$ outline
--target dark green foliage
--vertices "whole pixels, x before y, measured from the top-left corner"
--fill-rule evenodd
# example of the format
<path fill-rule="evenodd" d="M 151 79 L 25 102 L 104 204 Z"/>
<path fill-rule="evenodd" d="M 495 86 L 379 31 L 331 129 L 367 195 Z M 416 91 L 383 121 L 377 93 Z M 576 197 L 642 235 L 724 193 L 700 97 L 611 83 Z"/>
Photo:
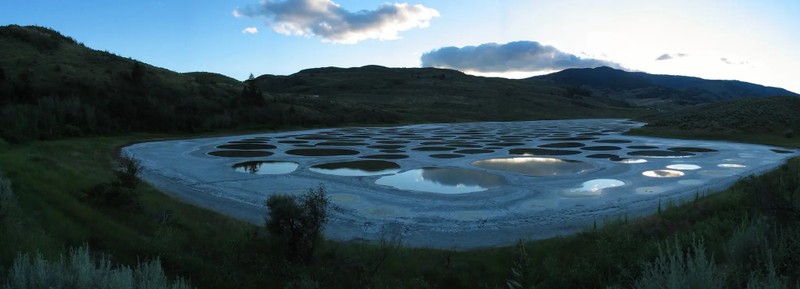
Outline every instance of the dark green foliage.
<path fill-rule="evenodd" d="M 516 246 L 515 258 L 513 266 L 511 268 L 511 278 L 506 281 L 507 289 L 534 289 L 534 286 L 530 283 L 532 279 L 530 275 L 533 271 L 531 267 L 531 261 L 525 248 L 525 243 L 520 240 Z"/>
<path fill-rule="evenodd" d="M 7 280 L 1 288 L 6 289 L 38 289 L 61 288 L 104 288 L 127 289 L 187 289 L 191 288 L 188 282 L 180 278 L 171 283 L 167 278 L 158 259 L 141 263 L 134 267 L 112 265 L 109 257 L 104 256 L 98 261 L 92 260 L 92 254 L 85 246 L 71 250 L 66 257 L 62 255 L 58 260 L 52 261 L 46 260 L 40 253 L 33 256 L 26 254 L 21 254 L 16 257 L 13 265 L 8 271 Z M 1 277 L 6 272 L 0 272 Z"/>
<path fill-rule="evenodd" d="M 256 83 L 254 77 L 251 73 L 249 77 L 245 82 L 244 88 L 243 89 L 241 95 L 243 102 L 243 104 L 247 105 L 251 105 L 260 106 L 265 104 L 263 93 Z"/>
<path fill-rule="evenodd" d="M 273 195 L 267 200 L 268 214 L 266 221 L 266 227 L 273 237 L 283 252 L 284 257 L 289 261 L 295 263 L 299 262 L 306 263 L 311 262 L 316 248 L 321 241 L 323 225 L 327 222 L 330 203 L 324 187 L 311 188 L 298 198 L 292 196 L 284 195 Z"/>
<path fill-rule="evenodd" d="M 21 212 L 15 195 L 11 187 L 10 182 L 0 176 L 0 233 L 5 234 L 13 233 L 13 229 L 19 229 L 14 225 L 18 224 Z"/>
<path fill-rule="evenodd" d="M 145 70 L 142 64 L 137 61 L 134 61 L 131 71 L 130 76 L 130 78 L 132 82 L 137 84 L 141 83 L 145 75 Z"/>
<path fill-rule="evenodd" d="M 691 105 L 751 97 L 788 96 L 797 96 L 797 94 L 780 88 L 770 87 L 739 81 L 715 80 L 709 80 L 693 77 L 649 74 L 640 72 L 629 72 L 608 67 L 599 67 L 595 68 L 583 68 L 567 69 L 555 73 L 529 78 L 530 81 L 542 81 L 565 85 L 573 96 L 590 95 L 594 97 L 607 97 L 628 103 L 635 106 L 647 107 L 662 110 L 676 110 Z"/>
<path fill-rule="evenodd" d="M 135 190 L 138 186 L 140 182 L 139 175 L 142 169 L 140 161 L 132 157 L 123 156 L 118 159 L 117 165 L 117 169 L 115 170 L 115 174 L 117 178 L 114 182 L 115 185 L 128 188 Z"/>
<path fill-rule="evenodd" d="M 273 102 L 266 107 L 262 89 L 251 80 L 246 83 L 213 73 L 191 73 L 181 74 L 162 69 L 106 52 L 91 50 L 45 27 L 0 26 L 0 52 L 11 57 L 0 58 L 0 64 L 7 79 L 0 83 L 0 138 L 16 143 L 35 140 L 104 135 L 134 132 L 195 132 L 225 129 L 270 129 L 303 126 L 333 126 L 354 123 L 385 123 L 398 121 L 396 115 L 378 107 L 351 102 L 314 99 L 301 94 L 272 94 Z M 293 106 L 294 112 L 288 113 Z"/>
<path fill-rule="evenodd" d="M 139 175 L 142 168 L 140 162 L 134 158 L 126 157 L 121 157 L 117 162 L 117 167 L 114 172 L 116 179 L 109 183 L 103 183 L 93 186 L 85 192 L 85 198 L 91 202 L 119 209 L 134 210 L 139 210 L 141 205 L 137 191 L 137 188 L 140 182 Z"/>
<path fill-rule="evenodd" d="M 643 118 L 648 123 L 648 127 L 659 128 L 675 128 L 686 131 L 698 131 L 735 133 L 774 132 L 785 137 L 791 137 L 791 131 L 800 129 L 800 101 L 800 97 L 782 96 L 784 97 L 775 97 L 744 99 L 706 105 L 698 108 L 677 112 L 666 113 Z"/>
<path fill-rule="evenodd" d="M 720 273 L 717 269 L 712 258 L 706 257 L 706 248 L 702 240 L 693 242 L 692 246 L 688 250 L 684 250 L 676 239 L 673 246 L 668 245 L 664 248 L 660 248 L 658 257 L 653 262 L 645 264 L 642 276 L 634 282 L 633 288 L 640 289 L 709 289 L 724 288 L 724 282 Z"/>

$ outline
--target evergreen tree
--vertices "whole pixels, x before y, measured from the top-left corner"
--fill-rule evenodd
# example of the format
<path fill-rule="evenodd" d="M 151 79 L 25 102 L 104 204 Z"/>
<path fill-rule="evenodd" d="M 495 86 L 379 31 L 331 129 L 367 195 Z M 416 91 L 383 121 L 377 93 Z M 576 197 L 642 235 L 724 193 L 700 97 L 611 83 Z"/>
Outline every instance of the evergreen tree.
<path fill-rule="evenodd" d="M 265 103 L 263 96 L 263 92 L 261 90 L 256 84 L 254 75 L 251 73 L 249 77 L 245 82 L 245 85 L 243 89 L 242 94 L 243 104 L 248 105 L 253 105 L 260 106 Z"/>

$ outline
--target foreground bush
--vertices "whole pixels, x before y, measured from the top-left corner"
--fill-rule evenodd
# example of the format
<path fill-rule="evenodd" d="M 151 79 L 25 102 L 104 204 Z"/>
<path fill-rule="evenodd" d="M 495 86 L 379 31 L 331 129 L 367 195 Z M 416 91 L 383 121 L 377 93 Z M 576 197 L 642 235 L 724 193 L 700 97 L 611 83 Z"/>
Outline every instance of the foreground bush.
<path fill-rule="evenodd" d="M 298 197 L 286 195 L 273 195 L 267 200 L 268 214 L 266 221 L 266 227 L 282 250 L 288 261 L 307 263 L 311 261 L 315 249 L 321 240 L 323 226 L 327 222 L 330 200 L 327 198 L 325 188 L 321 186 L 310 190 Z"/>
<path fill-rule="evenodd" d="M 187 281 L 179 278 L 172 283 L 167 279 L 162 269 L 159 259 L 139 264 L 134 268 L 123 266 L 113 266 L 107 257 L 102 258 L 96 262 L 92 260 L 90 252 L 87 248 L 83 247 L 71 251 L 67 257 L 62 256 L 58 261 L 47 261 L 39 254 L 32 256 L 25 254 L 18 255 L 10 269 L 3 289 L 19 289 L 98 288 L 129 289 L 180 289 L 191 288 Z"/>

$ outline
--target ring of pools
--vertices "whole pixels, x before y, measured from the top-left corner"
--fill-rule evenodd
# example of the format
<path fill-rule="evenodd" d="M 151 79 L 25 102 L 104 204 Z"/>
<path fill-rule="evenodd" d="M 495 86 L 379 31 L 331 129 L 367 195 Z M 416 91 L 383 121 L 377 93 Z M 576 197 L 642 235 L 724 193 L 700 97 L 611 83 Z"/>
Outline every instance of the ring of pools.
<path fill-rule="evenodd" d="M 327 237 L 340 240 L 378 240 L 386 228 L 400 228 L 405 245 L 457 249 L 510 245 L 520 239 L 535 239 L 573 233 L 603 222 L 627 216 L 634 217 L 655 212 L 659 202 L 678 202 L 723 189 L 744 176 L 765 172 L 800 154 L 798 150 L 740 143 L 667 139 L 622 135 L 626 131 L 644 124 L 620 119 L 588 119 L 581 120 L 428 124 L 393 127 L 362 127 L 312 130 L 144 143 L 124 147 L 123 153 L 142 161 L 143 179 L 185 201 L 261 225 L 266 214 L 265 201 L 272 194 L 298 195 L 318 185 L 325 186 L 334 209 L 324 233 Z"/>

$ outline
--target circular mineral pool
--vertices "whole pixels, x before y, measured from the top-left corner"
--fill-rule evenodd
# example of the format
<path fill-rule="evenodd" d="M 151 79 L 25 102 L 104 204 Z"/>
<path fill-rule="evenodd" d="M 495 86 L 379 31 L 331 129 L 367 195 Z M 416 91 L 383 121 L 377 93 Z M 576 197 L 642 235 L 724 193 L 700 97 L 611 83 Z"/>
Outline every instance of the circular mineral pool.
<path fill-rule="evenodd" d="M 464 155 L 458 154 L 432 154 L 429 156 L 433 158 L 448 159 L 459 158 L 464 157 Z"/>
<path fill-rule="evenodd" d="M 619 144 L 624 143 L 629 143 L 633 142 L 629 140 L 611 139 L 605 139 L 601 140 L 595 140 L 592 142 L 601 143 Z"/>
<path fill-rule="evenodd" d="M 645 159 L 629 158 L 624 158 L 618 161 L 617 162 L 625 164 L 638 164 L 645 163 L 649 162 Z"/>
<path fill-rule="evenodd" d="M 381 149 L 398 149 L 406 147 L 403 145 L 394 145 L 388 144 L 390 145 L 374 145 L 368 146 L 368 148 Z"/>
<path fill-rule="evenodd" d="M 417 147 L 412 149 L 412 150 L 419 151 L 446 151 L 453 150 L 456 148 L 452 147 L 448 147 L 430 146 L 424 146 L 422 147 Z"/>
<path fill-rule="evenodd" d="M 693 152 L 697 153 L 712 152 L 717 152 L 717 150 L 708 148 L 692 147 L 672 147 L 672 148 L 667 149 L 671 151 L 682 152 Z"/>
<path fill-rule="evenodd" d="M 539 147 L 546 148 L 576 148 L 585 146 L 585 144 L 578 142 L 560 142 L 556 143 L 551 143 L 540 145 L 539 146 Z"/>
<path fill-rule="evenodd" d="M 616 146 L 587 146 L 581 148 L 582 150 L 593 151 L 608 151 L 621 150 L 621 148 Z"/>
<path fill-rule="evenodd" d="M 286 174 L 290 173 L 294 171 L 298 168 L 298 164 L 294 162 L 276 161 L 250 161 L 246 162 L 237 163 L 232 166 L 235 171 L 240 172 L 261 175 L 267 175 Z"/>
<path fill-rule="evenodd" d="M 587 158 L 603 159 L 607 159 L 613 161 L 620 161 L 624 160 L 620 157 L 616 155 L 612 154 L 591 154 L 593 155 L 588 155 Z"/>
<path fill-rule="evenodd" d="M 658 147 L 657 146 L 641 145 L 631 145 L 633 146 L 628 146 L 628 148 L 633 149 L 645 150 L 658 149 Z"/>
<path fill-rule="evenodd" d="M 371 155 L 363 156 L 360 158 L 367 159 L 402 159 L 409 158 L 409 156 L 408 155 L 400 154 L 379 154 L 375 155 Z"/>
<path fill-rule="evenodd" d="M 549 176 L 570 175 L 582 173 L 590 170 L 595 167 L 590 164 L 573 160 L 567 160 L 556 158 L 524 157 L 513 157 L 511 158 L 498 158 L 483 160 L 472 162 L 473 166 L 487 169 L 507 171 L 529 175 L 540 176 Z"/>
<path fill-rule="evenodd" d="M 464 150 L 460 150 L 454 151 L 454 153 L 465 154 L 479 154 L 490 153 L 494 152 L 494 150 L 482 149 L 462 149 Z"/>
<path fill-rule="evenodd" d="M 338 162 L 321 164 L 312 166 L 310 170 L 318 173 L 342 176 L 367 176 L 389 174 L 399 172 L 401 166 L 393 162 L 377 160 L 360 160 L 358 161 Z"/>
<path fill-rule="evenodd" d="M 666 166 L 667 169 L 678 170 L 697 170 L 701 168 L 700 166 L 691 164 L 672 164 L 674 165 L 670 165 Z"/>
<path fill-rule="evenodd" d="M 628 155 L 635 156 L 654 158 L 677 158 L 690 157 L 695 155 L 693 153 L 677 151 L 652 150 L 651 150 L 644 150 L 640 151 L 633 151 L 628 153 Z"/>
<path fill-rule="evenodd" d="M 359 142 L 336 141 L 325 141 L 327 142 L 322 142 L 315 144 L 318 146 L 365 146 L 369 145 L 367 143 Z"/>
<path fill-rule="evenodd" d="M 355 155 L 360 153 L 354 150 L 344 149 L 294 149 L 286 151 L 287 154 L 305 156 L 332 156 L 351 155 Z"/>
<path fill-rule="evenodd" d="M 650 170 L 642 173 L 642 175 L 649 177 L 660 178 L 664 178 L 679 177 L 684 176 L 684 172 L 679 171 L 675 170 Z"/>
<path fill-rule="evenodd" d="M 595 140 L 599 138 L 594 137 L 557 137 L 555 138 L 546 138 L 543 140 L 552 141 L 578 141 Z"/>
<path fill-rule="evenodd" d="M 483 146 L 481 145 L 480 145 L 472 143 L 450 143 L 446 145 L 457 148 L 480 148 Z"/>
<path fill-rule="evenodd" d="M 563 155 L 572 155 L 581 154 L 581 151 L 565 150 L 544 149 L 538 148 L 518 148 L 509 150 L 509 153 L 515 155 L 542 155 L 546 156 Z"/>
<path fill-rule="evenodd" d="M 410 143 L 410 141 L 402 140 L 381 140 L 376 142 L 376 143 L 387 144 L 405 144 Z"/>
<path fill-rule="evenodd" d="M 726 164 L 721 164 L 717 165 L 718 167 L 723 168 L 744 168 L 747 166 L 739 164 L 735 164 L 725 163 Z"/>
<path fill-rule="evenodd" d="M 600 196 L 604 189 L 622 186 L 625 185 L 625 182 L 619 180 L 613 179 L 595 179 L 588 181 L 584 182 L 580 188 L 569 189 L 561 192 L 562 195 L 568 197 L 587 197 Z"/>
<path fill-rule="evenodd" d="M 262 157 L 269 156 L 273 154 L 272 152 L 264 151 L 240 150 L 222 150 L 220 151 L 212 151 L 207 154 L 210 155 L 220 157 L 238 158 L 241 157 Z"/>
<path fill-rule="evenodd" d="M 496 142 L 492 143 L 487 143 L 487 145 L 494 146 L 504 147 L 513 146 L 520 146 L 525 145 L 524 143 L 516 142 Z"/>
<path fill-rule="evenodd" d="M 460 168 L 442 168 L 428 167 L 430 168 L 416 169 L 392 175 L 382 177 L 377 180 L 375 184 L 390 186 L 402 190 L 427 192 L 445 194 L 459 194 L 483 191 L 500 186 L 505 184 L 505 179 L 501 176 L 480 171 Z"/>
<path fill-rule="evenodd" d="M 218 145 L 217 148 L 222 149 L 248 150 L 272 149 L 276 149 L 276 146 L 268 144 L 252 143 L 234 143 L 230 144 Z"/>

